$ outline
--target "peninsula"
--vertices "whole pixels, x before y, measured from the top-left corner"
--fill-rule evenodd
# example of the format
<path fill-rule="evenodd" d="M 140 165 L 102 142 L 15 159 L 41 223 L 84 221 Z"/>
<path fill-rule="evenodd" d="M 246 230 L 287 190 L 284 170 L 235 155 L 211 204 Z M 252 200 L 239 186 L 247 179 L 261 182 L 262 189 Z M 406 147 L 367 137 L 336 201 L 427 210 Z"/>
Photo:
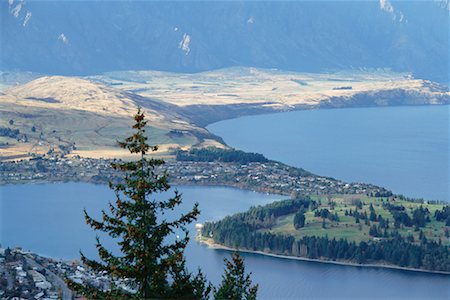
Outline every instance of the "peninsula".
<path fill-rule="evenodd" d="M 364 183 L 352 183 L 318 175 L 268 159 L 258 153 L 249 153 L 229 148 L 221 138 L 210 133 L 204 126 L 213 122 L 243 115 L 301 109 L 362 106 L 450 104 L 450 92 L 438 84 L 385 70 L 313 74 L 285 72 L 247 68 L 233 68 L 196 74 L 174 74 L 149 71 L 115 72 L 86 77 L 39 76 L 33 80 L 28 76 L 23 85 L 3 87 L 0 93 L 0 110 L 5 117 L 0 122 L 0 184 L 13 184 L 75 181 L 101 183 L 119 179 L 110 166 L 111 162 L 130 159 L 116 147 L 116 137 L 127 133 L 129 116 L 140 106 L 149 118 L 149 134 L 154 144 L 162 145 L 156 156 L 164 158 L 167 162 L 158 172 L 168 171 L 172 184 L 228 186 L 288 196 L 292 199 L 253 209 L 248 212 L 229 217 L 215 223 L 205 223 L 202 233 L 203 238 L 226 247 L 309 259 L 373 265 L 378 264 L 433 271 L 448 272 L 450 268 L 449 238 L 450 212 L 448 204 L 403 197 L 381 187 Z M 380 247 L 394 255 L 387 257 Z M 398 251 L 405 247 L 409 251 Z"/>

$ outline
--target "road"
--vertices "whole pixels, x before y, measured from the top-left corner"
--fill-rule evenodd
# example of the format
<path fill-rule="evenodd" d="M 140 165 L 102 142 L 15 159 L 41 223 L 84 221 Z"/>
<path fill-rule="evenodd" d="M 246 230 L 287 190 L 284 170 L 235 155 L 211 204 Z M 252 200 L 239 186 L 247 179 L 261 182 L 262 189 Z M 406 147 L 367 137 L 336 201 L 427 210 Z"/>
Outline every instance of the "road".
<path fill-rule="evenodd" d="M 57 287 L 62 293 L 62 299 L 66 300 L 70 300 L 73 299 L 73 295 L 71 290 L 68 288 L 63 279 L 62 279 L 50 270 L 37 263 L 37 262 L 27 257 L 25 257 L 27 262 L 29 266 L 38 268 L 39 269 L 45 269 L 46 271 L 46 277 L 49 279 L 53 286 Z"/>

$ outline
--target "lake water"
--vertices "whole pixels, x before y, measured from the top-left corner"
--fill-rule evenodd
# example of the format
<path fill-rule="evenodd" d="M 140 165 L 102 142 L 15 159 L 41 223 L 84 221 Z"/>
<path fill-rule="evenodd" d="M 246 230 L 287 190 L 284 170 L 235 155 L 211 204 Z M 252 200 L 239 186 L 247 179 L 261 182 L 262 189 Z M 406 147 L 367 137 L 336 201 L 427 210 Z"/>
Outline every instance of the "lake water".
<path fill-rule="evenodd" d="M 78 183 L 56 184 L 3 186 L 0 189 L 0 242 L 3 246 L 8 245 L 12 246 L 19 245 L 34 252 L 58 258 L 78 258 L 80 249 L 89 257 L 95 257 L 94 234 L 84 222 L 82 211 L 85 207 L 91 215 L 98 215 L 99 211 L 115 198 L 107 186 Z M 253 281 L 260 284 L 259 299 L 359 299 L 363 298 L 378 299 L 450 299 L 450 276 L 437 275 L 404 271 L 344 266 L 298 261 L 244 253 L 247 269 L 252 272 Z M 278 196 L 268 195 L 230 188 L 202 187 L 188 187 L 182 186 L 178 189 L 184 193 L 182 211 L 187 210 L 196 201 L 200 202 L 201 215 L 199 222 L 207 220 L 216 220 L 235 212 L 247 210 L 251 205 L 264 204 L 282 198 Z M 222 250 L 212 250 L 191 240 L 186 253 L 189 268 L 194 271 L 199 266 L 213 283 L 219 283 L 223 268 L 223 259 L 229 256 L 229 252 Z"/>
<path fill-rule="evenodd" d="M 261 153 L 269 158 L 308 170 L 317 174 L 329 176 L 348 181 L 373 183 L 390 189 L 394 192 L 408 196 L 450 201 L 449 120 L 450 106 L 416 106 L 410 107 L 358 108 L 302 111 L 245 117 L 220 122 L 210 125 L 208 129 L 224 139 L 227 144 L 242 150 Z"/>

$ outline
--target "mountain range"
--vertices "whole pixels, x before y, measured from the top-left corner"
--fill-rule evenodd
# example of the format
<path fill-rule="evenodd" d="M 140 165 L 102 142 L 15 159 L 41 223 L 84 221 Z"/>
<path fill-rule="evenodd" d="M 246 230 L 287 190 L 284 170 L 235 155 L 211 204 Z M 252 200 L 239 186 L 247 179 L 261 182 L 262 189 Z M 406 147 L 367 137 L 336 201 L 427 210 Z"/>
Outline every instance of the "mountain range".
<path fill-rule="evenodd" d="M 211 1 L 205 2 L 193 1 L 26 1 L 9 0 L 1 2 L 1 70 L 17 70 L 56 75 L 89 75 L 121 70 L 157 70 L 175 72 L 197 72 L 233 66 L 247 66 L 306 72 L 315 72 L 357 69 L 389 68 L 397 72 L 408 72 L 417 78 L 426 79 L 448 84 L 449 52 L 449 6 L 447 1 L 270 1 Z"/>

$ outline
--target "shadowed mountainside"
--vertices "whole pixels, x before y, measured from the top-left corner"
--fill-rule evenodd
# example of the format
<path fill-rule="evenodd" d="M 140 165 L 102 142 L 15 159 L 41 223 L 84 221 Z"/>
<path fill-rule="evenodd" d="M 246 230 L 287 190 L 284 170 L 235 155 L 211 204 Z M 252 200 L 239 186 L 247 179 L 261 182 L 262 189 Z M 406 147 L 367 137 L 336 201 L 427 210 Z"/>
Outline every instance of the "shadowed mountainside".
<path fill-rule="evenodd" d="M 146 69 L 180 72 L 196 72 L 234 66 L 245 66 L 311 72 L 367 68 L 391 68 L 397 72 L 411 72 L 416 77 L 448 84 L 449 46 L 449 10 L 448 1 L 379 1 L 147 1 L 1 1 L 2 33 L 1 49 L 2 53 L 1 69 L 29 71 L 47 74 L 78 75 L 97 74 L 108 71 Z"/>

